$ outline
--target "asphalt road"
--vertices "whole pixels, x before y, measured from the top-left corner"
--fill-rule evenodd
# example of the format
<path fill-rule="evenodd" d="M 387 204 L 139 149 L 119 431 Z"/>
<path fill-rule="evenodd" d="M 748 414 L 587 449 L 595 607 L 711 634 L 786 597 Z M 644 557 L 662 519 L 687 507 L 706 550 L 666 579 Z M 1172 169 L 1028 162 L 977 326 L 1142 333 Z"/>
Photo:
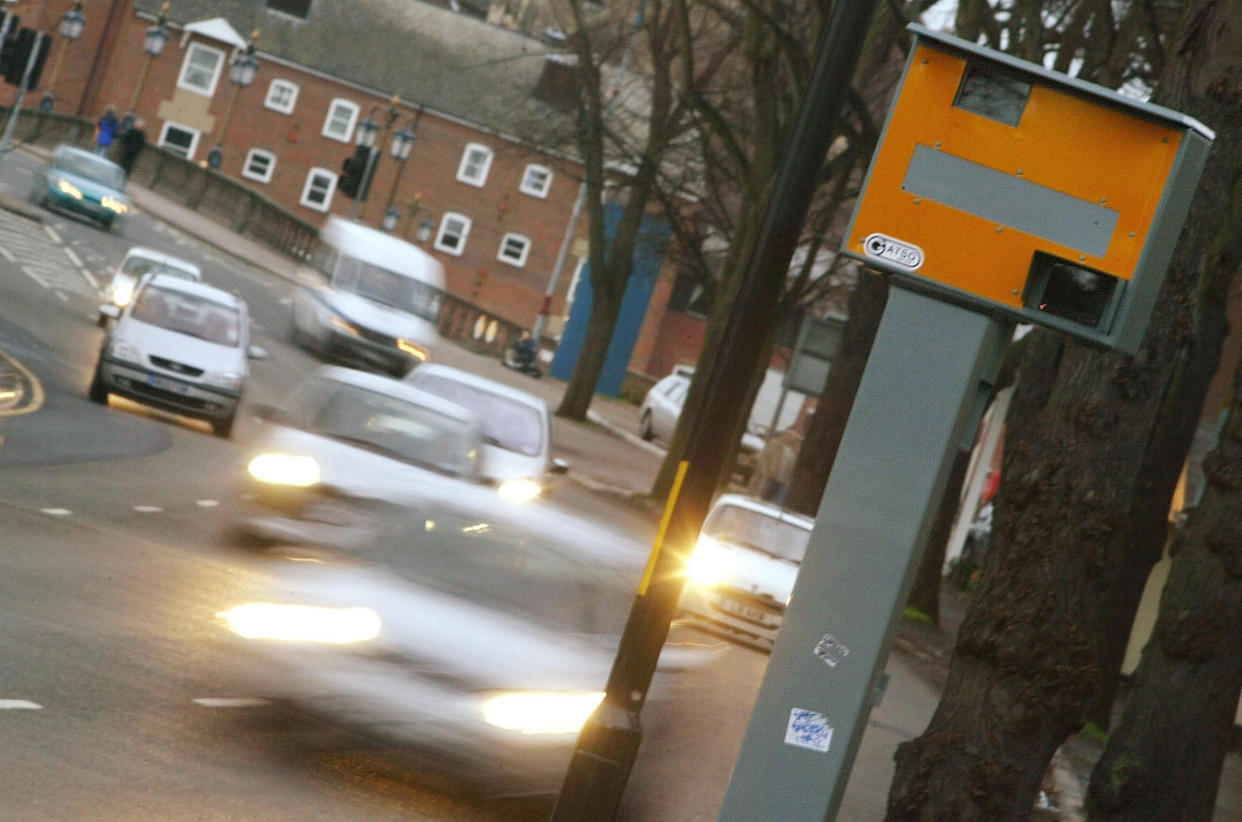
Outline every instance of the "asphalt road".
<path fill-rule="evenodd" d="M 104 334 L 96 325 L 97 287 L 132 244 L 160 248 L 200 264 L 206 281 L 241 295 L 251 306 L 256 341 L 271 357 L 254 364 L 246 398 L 252 402 L 277 402 L 318 362 L 287 342 L 288 284 L 204 245 L 143 214 L 135 216 L 116 234 L 66 216 L 47 213 L 42 225 L 0 210 L 0 359 L 35 376 L 41 395 L 28 398 L 25 414 L 0 418 L 0 818 L 7 820 L 257 819 L 272 820 L 515 820 L 544 818 L 547 805 L 530 800 L 489 800 L 429 776 L 413 755 L 245 691 L 245 667 L 231 656 L 214 615 L 264 579 L 264 561 L 221 546 L 218 539 L 229 478 L 244 465 L 253 421 L 241 417 L 231 441 L 214 437 L 200 424 L 115 401 L 108 409 L 87 402 L 85 392 Z M 717 664 L 655 698 L 649 710 L 646 750 L 666 752 L 687 740 L 672 717 L 692 714 L 700 731 L 740 733 L 766 657 L 736 648 L 721 652 Z M 549 500 L 648 542 L 652 525 L 627 509 L 569 481 L 552 488 Z M 669 778 L 658 757 L 649 759 L 627 802 L 631 819 L 665 819 L 658 783 Z M 6 159 L 0 182 L 24 195 L 37 161 L 16 152 Z M 734 754 L 717 746 L 709 771 L 722 792 Z"/>

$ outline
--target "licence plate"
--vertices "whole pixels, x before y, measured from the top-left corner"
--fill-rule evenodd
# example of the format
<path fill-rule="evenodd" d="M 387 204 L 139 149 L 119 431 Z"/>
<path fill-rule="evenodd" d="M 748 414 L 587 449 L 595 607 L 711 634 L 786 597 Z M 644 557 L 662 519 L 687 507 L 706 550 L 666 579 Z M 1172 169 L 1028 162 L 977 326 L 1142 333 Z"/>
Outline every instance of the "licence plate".
<path fill-rule="evenodd" d="M 775 621 L 773 616 L 760 609 L 732 599 L 722 598 L 717 603 L 717 607 L 721 610 L 732 615 L 754 622 L 767 625 L 770 621 Z"/>
<path fill-rule="evenodd" d="M 182 395 L 189 395 L 192 389 L 188 386 L 176 381 L 167 379 L 156 375 L 148 375 L 146 381 L 148 385 Z"/>

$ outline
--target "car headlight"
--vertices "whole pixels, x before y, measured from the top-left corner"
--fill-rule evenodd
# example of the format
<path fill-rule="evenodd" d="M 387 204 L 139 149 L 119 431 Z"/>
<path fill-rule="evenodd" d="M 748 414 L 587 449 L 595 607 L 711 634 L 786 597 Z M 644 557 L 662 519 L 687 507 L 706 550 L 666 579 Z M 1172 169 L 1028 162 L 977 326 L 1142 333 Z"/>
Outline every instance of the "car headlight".
<path fill-rule="evenodd" d="M 248 463 L 248 471 L 255 479 L 266 483 L 299 487 L 307 487 L 319 483 L 321 478 L 320 467 L 313 457 L 269 453 L 257 456 Z"/>
<path fill-rule="evenodd" d="M 215 614 L 227 623 L 228 629 L 242 638 L 344 644 L 374 639 L 380 633 L 381 623 L 379 615 L 371 609 L 363 607 L 331 608 L 325 607 L 268 603 L 246 603 Z"/>
<path fill-rule="evenodd" d="M 484 703 L 483 712 L 485 720 L 493 726 L 526 734 L 577 734 L 604 697 L 604 692 L 508 692 L 493 696 Z"/>
<path fill-rule="evenodd" d="M 332 313 L 331 318 L 331 322 L 334 328 L 355 337 L 359 337 L 360 333 L 356 327 L 338 315 Z"/>
<path fill-rule="evenodd" d="M 208 385 L 221 388 L 232 391 L 240 391 L 242 387 L 244 378 L 242 375 L 234 373 L 212 373 L 210 372 L 203 376 L 203 382 Z"/>
<path fill-rule="evenodd" d="M 109 352 L 112 357 L 116 359 L 136 363 L 142 363 L 142 356 L 140 351 L 133 345 L 122 340 L 113 340 L 109 346 Z"/>
<path fill-rule="evenodd" d="M 66 179 L 59 179 L 57 183 L 57 187 L 59 191 L 75 199 L 82 199 L 83 195 L 82 191 Z"/>
<path fill-rule="evenodd" d="M 542 489 L 537 481 L 527 478 L 516 478 L 505 481 L 498 487 L 497 491 L 501 498 L 508 502 L 523 503 L 530 501 L 539 495 Z"/>
<path fill-rule="evenodd" d="M 400 337 L 397 341 L 397 347 L 402 351 L 408 354 L 421 362 L 425 362 L 429 357 L 429 353 L 428 348 Z"/>
<path fill-rule="evenodd" d="M 121 201 L 110 196 L 104 196 L 101 200 L 101 206 L 118 214 L 125 214 L 128 210 L 128 205 Z"/>
<path fill-rule="evenodd" d="M 122 282 L 115 285 L 111 288 L 111 301 L 117 306 L 123 308 L 131 302 L 134 294 L 134 284 L 131 282 Z"/>
<path fill-rule="evenodd" d="M 685 571 L 689 581 L 702 586 L 710 586 L 724 580 L 737 562 L 734 556 L 723 548 L 718 541 L 706 535 L 700 535 L 694 550 L 686 565 Z"/>

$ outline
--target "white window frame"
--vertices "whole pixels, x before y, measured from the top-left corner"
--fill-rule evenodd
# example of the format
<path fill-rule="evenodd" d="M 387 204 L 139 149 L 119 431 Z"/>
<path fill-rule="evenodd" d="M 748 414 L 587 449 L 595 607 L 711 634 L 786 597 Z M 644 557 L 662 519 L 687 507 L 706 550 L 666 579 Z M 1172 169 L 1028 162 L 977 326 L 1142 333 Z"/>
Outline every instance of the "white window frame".
<path fill-rule="evenodd" d="M 510 232 L 505 234 L 502 238 L 497 255 L 498 260 L 513 266 L 520 268 L 524 266 L 528 258 L 532 243 L 529 237 L 515 233 Z M 522 251 L 516 259 L 505 254 L 506 246 L 510 241 L 520 241 L 522 244 Z"/>
<path fill-rule="evenodd" d="M 338 176 L 335 172 L 319 167 L 313 167 L 308 171 L 300 199 L 300 204 L 310 209 L 322 212 L 329 211 L 338 180 Z M 323 203 L 317 203 L 308 198 L 317 175 L 322 175 L 329 178 L 329 184 L 326 190 Z"/>
<path fill-rule="evenodd" d="M 271 81 L 264 103 L 265 107 L 282 113 L 289 114 L 293 112 L 300 90 L 298 85 L 287 80 L 277 78 Z M 273 99 L 280 90 L 289 90 L 289 98 L 287 103 L 283 104 Z"/>
<path fill-rule="evenodd" d="M 519 189 L 523 193 L 541 199 L 546 199 L 549 192 L 553 176 L 552 170 L 546 166 L 532 163 L 526 166 Z M 542 189 L 529 183 L 529 176 L 532 171 L 541 172 L 545 175 L 545 179 Z"/>
<path fill-rule="evenodd" d="M 472 186 L 482 188 L 485 184 L 494 156 L 493 150 L 484 144 L 476 143 L 468 143 L 465 147 L 459 165 L 456 178 L 459 181 Z M 477 178 L 467 175 L 467 169 L 471 165 L 470 158 L 472 150 L 482 152 L 486 155 L 481 165 L 481 170 Z"/>
<path fill-rule="evenodd" d="M 264 183 L 270 183 L 277 163 L 277 156 L 272 152 L 263 149 L 253 148 L 247 154 L 242 169 L 242 174 L 244 177 Z M 266 158 L 268 162 L 266 174 L 261 174 L 253 173 L 250 169 L 251 160 L 258 155 Z"/>
<path fill-rule="evenodd" d="M 351 142 L 360 111 L 359 105 L 345 98 L 334 98 L 329 105 L 322 129 L 322 135 L 334 140 L 345 143 Z M 329 128 L 333 121 L 333 114 L 338 107 L 350 109 L 350 114 L 345 135 L 341 136 L 333 132 Z"/>
<path fill-rule="evenodd" d="M 191 42 L 187 48 L 181 69 L 178 76 L 177 86 L 208 97 L 213 96 L 226 61 L 226 55 L 224 51 L 198 42 Z M 214 54 L 218 59 L 209 86 L 206 90 L 196 85 L 186 82 L 186 73 L 191 64 L 191 58 L 197 49 Z"/>
<path fill-rule="evenodd" d="M 188 152 L 184 157 L 188 160 L 193 160 L 197 148 L 201 137 L 201 132 L 198 130 L 173 121 L 165 121 L 161 129 L 160 135 L 157 145 L 160 147 L 168 146 L 167 137 L 169 130 L 174 128 L 193 135 Z M 175 146 L 172 152 L 177 153 Z"/>
<path fill-rule="evenodd" d="M 454 212 L 446 212 L 441 220 L 434 244 L 434 248 L 454 256 L 461 256 L 465 248 L 472 225 L 472 219 L 462 214 Z M 458 235 L 459 239 L 456 248 L 444 243 L 444 238 L 449 234 L 448 229 L 449 220 L 456 220 L 461 222 L 462 228 Z"/>

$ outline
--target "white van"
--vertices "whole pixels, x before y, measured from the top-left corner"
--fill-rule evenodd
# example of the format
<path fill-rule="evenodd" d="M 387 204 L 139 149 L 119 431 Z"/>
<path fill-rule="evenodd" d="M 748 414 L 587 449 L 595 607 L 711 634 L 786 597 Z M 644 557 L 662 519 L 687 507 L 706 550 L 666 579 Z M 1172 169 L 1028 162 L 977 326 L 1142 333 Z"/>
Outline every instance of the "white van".
<path fill-rule="evenodd" d="M 438 327 L 444 292 L 444 266 L 417 246 L 366 226 L 332 217 L 321 230 L 319 247 L 309 265 L 301 268 L 293 302 L 292 341 L 326 359 L 402 376 L 416 364 L 427 360 L 439 340 Z"/>

